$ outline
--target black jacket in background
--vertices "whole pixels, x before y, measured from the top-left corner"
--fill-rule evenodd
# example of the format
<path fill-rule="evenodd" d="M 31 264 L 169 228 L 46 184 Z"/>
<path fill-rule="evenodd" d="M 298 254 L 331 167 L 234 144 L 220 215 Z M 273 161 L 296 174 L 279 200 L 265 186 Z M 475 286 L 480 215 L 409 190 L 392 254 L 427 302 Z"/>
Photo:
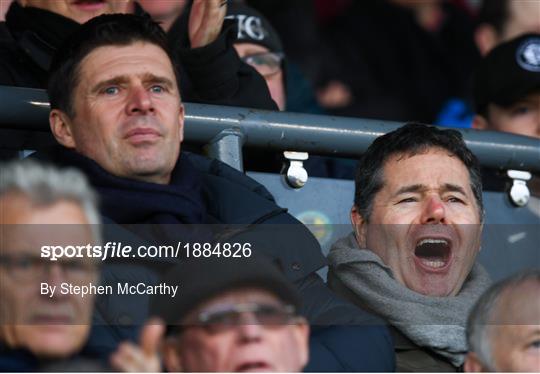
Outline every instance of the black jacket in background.
<path fill-rule="evenodd" d="M 178 21 L 172 32 L 179 35 L 170 37 L 171 48 L 178 56 L 181 87 L 181 94 L 184 101 L 221 105 L 238 106 L 275 110 L 277 107 L 271 98 L 264 80 L 254 69 L 241 61 L 232 45 L 235 30 L 228 26 L 213 43 L 202 48 L 190 49 L 187 37 L 187 17 L 190 13 L 186 12 L 185 16 Z M 0 23 L 0 85 L 36 88 L 47 88 L 48 72 L 53 55 L 68 35 L 75 30 L 79 24 L 66 17 L 38 8 L 23 8 L 15 1 L 9 8 L 5 22 Z M 136 13 L 143 14 L 142 9 L 137 6 Z M 186 29 L 186 35 L 178 31 Z"/>
<path fill-rule="evenodd" d="M 473 25 L 469 17 L 449 2 L 443 3 L 444 20 L 439 30 L 430 32 L 419 25 L 412 11 L 387 0 L 365 0 L 351 2 L 350 8 L 325 29 L 324 35 L 335 54 L 335 59 L 341 66 L 340 70 L 333 72 L 332 78 L 337 78 L 351 87 L 355 99 L 353 104 L 333 114 L 399 121 L 418 121 L 426 123 L 432 123 L 446 101 L 451 98 L 468 96 L 471 73 L 479 57 L 473 39 Z"/>

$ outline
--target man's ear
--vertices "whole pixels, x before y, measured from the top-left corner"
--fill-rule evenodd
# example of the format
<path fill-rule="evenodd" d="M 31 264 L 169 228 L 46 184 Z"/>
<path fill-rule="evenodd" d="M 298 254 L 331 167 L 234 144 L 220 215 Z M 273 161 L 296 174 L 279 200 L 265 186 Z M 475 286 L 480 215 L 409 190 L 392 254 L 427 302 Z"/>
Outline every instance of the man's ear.
<path fill-rule="evenodd" d="M 62 145 L 68 148 L 75 148 L 76 144 L 73 135 L 71 126 L 72 124 L 70 118 L 63 112 L 57 109 L 52 109 L 49 115 L 49 119 L 50 127 L 52 133 L 58 142 Z"/>
<path fill-rule="evenodd" d="M 182 370 L 181 358 L 178 352 L 178 338 L 174 337 L 167 337 L 163 345 L 163 349 L 162 353 L 163 363 L 167 372 L 181 372 Z"/>
<path fill-rule="evenodd" d="M 483 130 L 487 130 L 488 128 L 488 122 L 486 118 L 484 116 L 476 114 L 473 119 L 472 126 L 474 129 Z"/>
<path fill-rule="evenodd" d="M 475 31 L 474 36 L 475 42 L 477 47 L 479 51 L 482 56 L 486 56 L 498 43 L 498 39 L 497 32 L 494 27 L 488 24 L 484 23 L 478 26 Z"/>
<path fill-rule="evenodd" d="M 299 317 L 297 324 L 293 327 L 295 327 L 295 334 L 296 342 L 298 346 L 299 360 L 299 370 L 301 370 L 306 366 L 309 359 L 309 333 L 310 329 L 307 320 L 303 317 Z"/>
<path fill-rule="evenodd" d="M 465 373 L 466 372 L 483 372 L 488 371 L 482 364 L 478 358 L 478 356 L 473 352 L 469 352 L 466 357 L 463 368 Z"/>
<path fill-rule="evenodd" d="M 182 104 L 180 105 L 179 116 L 179 127 L 180 135 L 179 140 L 180 138 L 180 144 L 183 140 L 184 136 L 184 126 L 185 116 L 184 105 Z"/>
<path fill-rule="evenodd" d="M 355 233 L 356 239 L 360 248 L 367 248 L 366 229 L 366 222 L 364 218 L 360 214 L 356 206 L 354 204 L 350 213 L 351 220 L 353 227 Z"/>

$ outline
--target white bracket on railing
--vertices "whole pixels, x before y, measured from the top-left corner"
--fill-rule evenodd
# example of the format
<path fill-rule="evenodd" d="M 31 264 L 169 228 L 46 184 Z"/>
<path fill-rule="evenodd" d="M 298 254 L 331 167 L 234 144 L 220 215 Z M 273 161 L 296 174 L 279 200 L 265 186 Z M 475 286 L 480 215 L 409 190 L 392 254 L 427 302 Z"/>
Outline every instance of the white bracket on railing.
<path fill-rule="evenodd" d="M 509 196 L 512 203 L 519 207 L 523 207 L 529 202 L 530 198 L 530 192 L 526 182 L 531 179 L 532 176 L 530 172 L 525 171 L 513 170 L 507 170 L 507 176 L 513 180 L 512 185 L 509 192 Z"/>
<path fill-rule="evenodd" d="M 284 151 L 283 154 L 286 160 L 284 166 L 282 170 L 285 180 L 290 187 L 298 189 L 303 187 L 307 182 L 308 178 L 308 174 L 303 165 L 303 161 L 307 160 L 309 158 L 309 154 L 306 152 Z"/>

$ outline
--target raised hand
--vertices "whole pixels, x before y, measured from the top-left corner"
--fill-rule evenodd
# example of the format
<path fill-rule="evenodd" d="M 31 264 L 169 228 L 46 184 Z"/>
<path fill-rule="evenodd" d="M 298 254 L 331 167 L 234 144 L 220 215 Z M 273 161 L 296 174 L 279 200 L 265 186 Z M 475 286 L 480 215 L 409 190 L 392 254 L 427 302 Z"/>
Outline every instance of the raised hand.
<path fill-rule="evenodd" d="M 110 364 L 114 370 L 125 372 L 162 372 L 162 367 L 160 357 L 160 351 L 165 331 L 165 327 L 161 320 L 153 319 L 146 323 L 142 330 L 138 345 L 130 342 L 125 342 L 120 344 L 116 352 L 110 357 Z"/>
<path fill-rule="evenodd" d="M 189 37 L 192 49 L 193 48 L 203 47 L 215 41 L 221 31 L 223 24 L 227 8 L 227 0 L 194 0 L 191 9 L 189 17 Z"/>

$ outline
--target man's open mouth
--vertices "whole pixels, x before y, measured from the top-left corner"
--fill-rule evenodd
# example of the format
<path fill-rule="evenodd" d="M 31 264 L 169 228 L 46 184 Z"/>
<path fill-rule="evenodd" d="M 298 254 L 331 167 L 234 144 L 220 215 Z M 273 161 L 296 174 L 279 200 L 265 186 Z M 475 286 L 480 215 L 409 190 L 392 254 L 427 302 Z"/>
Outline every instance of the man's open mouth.
<path fill-rule="evenodd" d="M 452 243 L 447 239 L 443 238 L 421 238 L 416 244 L 414 252 L 415 257 L 422 267 L 431 270 L 442 270 L 450 263 Z"/>

